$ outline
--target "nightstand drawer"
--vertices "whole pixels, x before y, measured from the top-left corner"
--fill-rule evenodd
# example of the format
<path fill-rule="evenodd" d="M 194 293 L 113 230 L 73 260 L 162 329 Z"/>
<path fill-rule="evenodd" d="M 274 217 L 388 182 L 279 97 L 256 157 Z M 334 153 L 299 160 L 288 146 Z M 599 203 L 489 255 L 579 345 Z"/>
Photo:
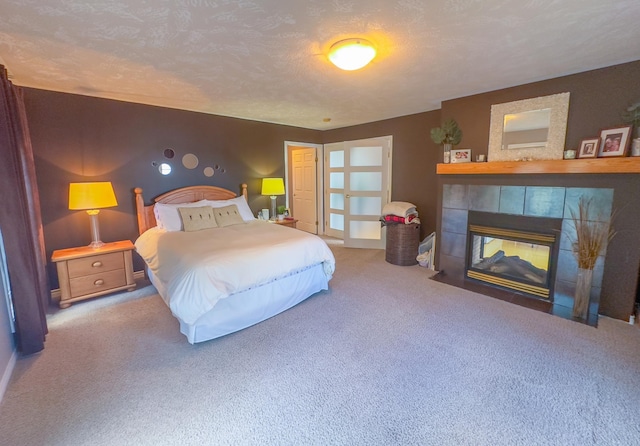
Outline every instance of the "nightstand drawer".
<path fill-rule="evenodd" d="M 122 252 L 115 252 L 70 260 L 68 261 L 69 277 L 71 279 L 75 278 L 124 268 L 124 258 Z"/>
<path fill-rule="evenodd" d="M 70 280 L 70 290 L 72 298 L 84 295 L 102 292 L 111 289 L 124 286 L 127 284 L 124 268 L 118 270 L 99 272 L 99 273 L 76 278 Z"/>
<path fill-rule="evenodd" d="M 126 289 L 131 292 L 135 287 L 135 281 L 133 275 L 132 253 L 134 246 L 129 239 L 105 244 L 97 248 L 88 246 L 64 249 L 54 251 L 51 259 L 56 265 L 60 287 L 61 298 L 59 304 L 60 308 L 67 308 L 74 302 Z"/>

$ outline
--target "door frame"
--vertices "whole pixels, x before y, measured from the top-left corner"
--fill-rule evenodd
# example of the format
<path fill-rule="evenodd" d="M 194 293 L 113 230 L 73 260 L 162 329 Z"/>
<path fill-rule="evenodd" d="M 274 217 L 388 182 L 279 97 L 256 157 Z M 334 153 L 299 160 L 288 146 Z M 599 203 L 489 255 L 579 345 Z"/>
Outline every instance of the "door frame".
<path fill-rule="evenodd" d="M 324 235 L 325 231 L 324 222 L 324 202 L 323 185 L 324 163 L 322 162 L 324 152 L 322 144 L 308 143 L 289 141 L 284 141 L 285 182 L 286 198 L 286 207 L 290 208 L 290 187 L 291 165 L 290 161 L 294 147 L 314 148 L 316 155 L 316 216 L 318 222 L 317 229 L 319 235 Z"/>

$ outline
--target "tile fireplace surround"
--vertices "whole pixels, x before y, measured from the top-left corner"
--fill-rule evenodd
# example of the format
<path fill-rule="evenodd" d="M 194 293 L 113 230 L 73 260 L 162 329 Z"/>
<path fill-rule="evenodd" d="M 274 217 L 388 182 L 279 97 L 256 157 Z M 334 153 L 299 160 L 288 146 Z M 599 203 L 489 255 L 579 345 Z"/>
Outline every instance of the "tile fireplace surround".
<path fill-rule="evenodd" d="M 562 226 L 556 276 L 553 295 L 550 300 L 552 313 L 570 319 L 577 274 L 577 263 L 571 249 L 571 241 L 574 237 L 575 229 L 571 219 L 570 208 L 577 212 L 578 200 L 582 197 L 592 200 L 591 209 L 596 221 L 608 221 L 612 208 L 614 189 L 526 186 L 443 184 L 441 232 L 441 271 L 456 271 L 457 279 L 464 279 L 465 262 L 467 241 L 467 220 L 469 210 L 494 214 L 517 215 L 533 218 L 545 217 L 562 219 Z M 598 259 L 594 270 L 588 324 L 596 325 L 605 258 L 603 253 Z"/>
<path fill-rule="evenodd" d="M 636 192 L 640 178 L 640 158 L 619 158 L 615 160 L 595 160 L 467 163 L 458 165 L 439 164 L 437 168 L 439 187 L 439 196 L 437 268 L 440 272 L 433 279 L 490 296 L 571 319 L 578 265 L 571 248 L 572 235 L 575 231 L 569 210 L 577 210 L 579 197 L 592 198 L 591 213 L 594 220 L 607 222 L 614 208 L 617 214 L 614 225 L 617 234 L 610 244 L 610 249 L 601 254 L 594 270 L 588 324 L 596 326 L 599 310 L 612 317 L 627 320 L 634 304 L 640 258 L 640 237 L 637 226 L 640 195 Z M 465 278 L 467 248 L 468 218 L 470 211 L 478 211 L 498 217 L 510 215 L 534 219 L 546 217 L 561 219 L 562 224 L 553 290 L 549 299 L 528 296 L 513 290 L 506 290 Z"/>

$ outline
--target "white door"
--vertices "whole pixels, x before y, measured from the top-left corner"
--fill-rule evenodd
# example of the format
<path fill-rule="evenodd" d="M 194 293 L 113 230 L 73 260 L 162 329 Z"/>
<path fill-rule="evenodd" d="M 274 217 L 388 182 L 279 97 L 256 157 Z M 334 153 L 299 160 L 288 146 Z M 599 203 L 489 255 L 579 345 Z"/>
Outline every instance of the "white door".
<path fill-rule="evenodd" d="M 316 200 L 317 189 L 316 170 L 317 157 L 315 148 L 305 147 L 295 147 L 289 146 L 291 149 L 292 167 L 291 165 L 292 178 L 291 182 L 292 198 L 292 214 L 298 221 L 296 224 L 297 229 L 316 234 L 318 226 Z"/>
<path fill-rule="evenodd" d="M 389 200 L 391 193 L 391 172 L 392 136 L 329 144 L 325 145 L 325 198 L 326 234 L 343 239 L 346 247 L 385 249 L 386 233 L 379 220 L 384 206 Z"/>

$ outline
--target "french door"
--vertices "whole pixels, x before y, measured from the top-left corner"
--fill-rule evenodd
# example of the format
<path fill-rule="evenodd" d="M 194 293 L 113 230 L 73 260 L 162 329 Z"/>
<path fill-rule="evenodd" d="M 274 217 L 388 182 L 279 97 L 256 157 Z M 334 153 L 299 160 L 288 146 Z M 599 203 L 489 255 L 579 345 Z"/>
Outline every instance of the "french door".
<path fill-rule="evenodd" d="M 345 247 L 385 249 L 386 233 L 379 220 L 383 207 L 390 199 L 391 189 L 392 136 L 382 137 L 328 144 L 324 145 L 325 181 L 325 231 L 327 235 L 344 239 Z"/>

